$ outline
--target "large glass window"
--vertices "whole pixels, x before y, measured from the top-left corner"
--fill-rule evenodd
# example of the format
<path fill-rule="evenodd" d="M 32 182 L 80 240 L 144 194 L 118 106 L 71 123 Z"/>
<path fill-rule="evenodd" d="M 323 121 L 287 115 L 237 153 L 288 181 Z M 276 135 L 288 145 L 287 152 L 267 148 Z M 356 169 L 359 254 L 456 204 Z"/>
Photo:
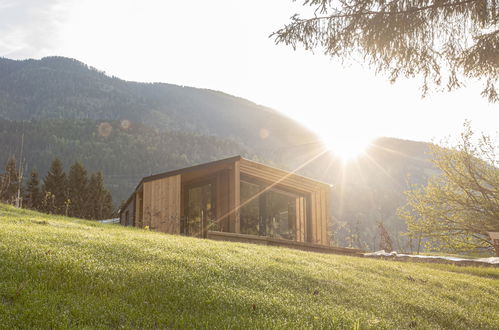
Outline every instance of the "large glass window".
<path fill-rule="evenodd" d="M 214 208 L 212 194 L 213 194 L 212 183 L 192 186 L 187 189 L 187 203 L 186 214 L 187 222 L 185 230 L 185 234 L 198 237 L 206 237 L 206 230 L 217 230 L 214 217 Z"/>
<path fill-rule="evenodd" d="M 259 185 L 248 183 L 241 180 L 241 187 L 240 191 L 241 197 L 241 203 L 242 205 L 240 213 L 240 228 L 242 234 L 260 235 L 260 205 L 259 201 L 260 197 L 259 195 L 260 189 Z"/>
<path fill-rule="evenodd" d="M 266 231 L 267 236 L 292 240 L 295 240 L 296 236 L 296 201 L 297 197 L 290 194 L 287 194 L 280 191 L 270 190 L 263 194 L 264 200 L 266 204 L 264 216 L 267 228 Z"/>
<path fill-rule="evenodd" d="M 241 181 L 241 203 L 242 205 L 240 213 L 241 233 L 293 240 L 296 240 L 296 227 L 297 221 L 296 210 L 297 200 L 300 196 L 277 189 L 273 188 L 265 190 L 263 185 Z"/>

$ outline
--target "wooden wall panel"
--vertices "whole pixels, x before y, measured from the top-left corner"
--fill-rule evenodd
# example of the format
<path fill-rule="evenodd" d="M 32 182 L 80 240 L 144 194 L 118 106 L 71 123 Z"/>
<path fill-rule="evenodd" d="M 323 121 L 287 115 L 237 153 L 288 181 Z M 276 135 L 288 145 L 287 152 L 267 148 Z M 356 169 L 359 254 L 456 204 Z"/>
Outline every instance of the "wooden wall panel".
<path fill-rule="evenodd" d="M 132 226 L 134 225 L 135 213 L 135 197 L 136 199 L 135 193 L 134 193 L 125 208 L 123 208 L 120 212 L 120 224 L 124 226 Z"/>
<path fill-rule="evenodd" d="M 310 213 L 311 217 L 307 220 L 310 222 L 310 231 L 311 229 L 310 236 L 310 242 L 312 243 L 316 243 L 317 231 L 317 221 L 316 202 L 316 197 L 314 192 L 310 196 Z"/>
<path fill-rule="evenodd" d="M 300 198 L 297 198 L 295 202 L 296 218 L 296 240 L 299 241 L 300 241 L 301 234 L 302 230 L 301 223 L 301 211 Z"/>
<path fill-rule="evenodd" d="M 296 229 L 297 233 L 296 234 L 296 240 L 300 242 L 304 242 L 305 240 L 306 224 L 305 219 L 306 221 L 305 212 L 305 199 L 306 198 L 300 197 L 296 199 Z"/>
<path fill-rule="evenodd" d="M 321 203 L 320 201 L 321 207 L 321 229 L 322 227 L 321 244 L 327 245 L 328 241 L 328 232 L 327 205 L 326 194 L 325 190 L 321 190 L 320 195 L 321 193 Z"/>
<path fill-rule="evenodd" d="M 143 214 L 144 218 L 144 226 L 149 226 L 151 229 L 173 234 L 180 234 L 180 196 L 181 192 L 180 175 L 175 175 L 175 176 L 163 178 L 157 180 L 146 182 L 144 184 L 144 210 Z"/>
<path fill-rule="evenodd" d="M 326 218 L 326 225 L 328 229 L 327 234 L 326 243 L 324 244 L 329 245 L 330 245 L 331 240 L 330 236 L 330 232 L 329 229 L 332 224 L 331 209 L 331 193 L 330 189 L 326 189 L 325 192 L 325 198 Z"/>
<path fill-rule="evenodd" d="M 136 207 L 135 208 L 135 221 L 134 226 L 136 226 L 142 228 L 143 226 L 143 189 L 141 189 L 136 193 L 135 198 L 135 203 Z"/>
<path fill-rule="evenodd" d="M 179 175 L 166 178 L 163 183 L 163 188 L 165 192 L 165 197 L 164 201 L 165 205 L 164 211 L 165 209 L 164 223 L 165 221 L 164 231 L 173 234 L 180 234 L 180 214 L 181 182 L 181 176 Z"/>
<path fill-rule="evenodd" d="M 240 160 L 234 162 L 234 164 L 229 173 L 229 218 L 229 232 L 240 233 L 240 212 L 239 208 L 240 204 Z"/>
<path fill-rule="evenodd" d="M 320 191 L 317 191 L 314 193 L 316 197 L 315 196 L 316 220 L 316 226 L 317 230 L 316 232 L 315 241 L 317 244 L 321 244 L 322 231 L 323 231 L 322 225 L 321 208 Z"/>
<path fill-rule="evenodd" d="M 150 227 L 151 223 L 152 209 L 152 202 L 151 198 L 152 194 L 152 182 L 145 182 L 143 186 L 144 191 L 143 198 L 143 226 L 146 227 L 146 226 Z"/>
<path fill-rule="evenodd" d="M 226 232 L 230 231 L 229 221 L 230 201 L 229 194 L 230 196 L 229 179 L 229 170 L 224 170 L 219 172 L 217 176 L 216 193 L 217 220 L 220 226 L 220 231 Z"/>

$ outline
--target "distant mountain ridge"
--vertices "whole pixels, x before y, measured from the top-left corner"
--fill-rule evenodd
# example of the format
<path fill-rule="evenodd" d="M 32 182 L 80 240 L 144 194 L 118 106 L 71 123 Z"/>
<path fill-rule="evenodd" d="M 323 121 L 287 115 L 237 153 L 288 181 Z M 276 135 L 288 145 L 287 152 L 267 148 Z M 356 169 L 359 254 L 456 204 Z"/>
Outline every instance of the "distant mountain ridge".
<path fill-rule="evenodd" d="M 377 223 L 383 221 L 393 234 L 405 231 L 405 224 L 396 216 L 396 209 L 404 203 L 403 191 L 409 188 L 411 184 L 425 184 L 428 177 L 436 173 L 429 160 L 428 144 L 391 138 L 380 138 L 357 160 L 346 166 L 330 152 L 324 151 L 324 146 L 315 134 L 297 122 L 272 109 L 217 91 L 159 83 L 138 83 L 107 76 L 102 72 L 76 60 L 60 57 L 49 57 L 39 60 L 26 60 L 18 61 L 0 58 L 0 166 L 4 165 L 10 155 L 19 156 L 21 135 L 24 135 L 24 157 L 29 169 L 36 168 L 44 176 L 53 157 L 60 157 L 67 168 L 78 159 L 92 172 L 102 170 L 116 204 L 127 197 L 141 177 L 239 154 L 248 158 L 288 170 L 294 170 L 317 156 L 317 160 L 298 170 L 300 174 L 334 184 L 332 205 L 335 242 L 340 245 L 367 248 L 376 247 Z M 406 240 L 400 242 L 399 246 L 408 245 Z"/>
<path fill-rule="evenodd" d="M 298 123 L 274 110 L 234 96 L 215 91 L 162 83 L 142 83 L 130 82 L 107 76 L 102 72 L 76 60 L 60 57 L 47 57 L 40 60 L 29 60 L 17 61 L 6 59 L 0 59 L 0 118 L 11 120 L 64 119 L 117 120 L 128 120 L 145 124 L 160 130 L 195 131 L 204 134 L 235 138 L 247 144 L 254 144 L 265 138 L 267 144 L 273 146 L 283 146 L 317 140 L 317 136 Z"/>

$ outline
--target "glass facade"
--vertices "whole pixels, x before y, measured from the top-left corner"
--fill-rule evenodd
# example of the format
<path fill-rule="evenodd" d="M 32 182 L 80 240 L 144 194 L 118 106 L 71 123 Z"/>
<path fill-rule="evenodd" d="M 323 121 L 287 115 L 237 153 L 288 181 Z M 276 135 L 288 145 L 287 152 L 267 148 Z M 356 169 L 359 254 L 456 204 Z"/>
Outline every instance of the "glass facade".
<path fill-rule="evenodd" d="M 186 209 L 187 225 L 185 229 L 185 234 L 193 236 L 202 237 L 206 236 L 204 232 L 207 230 L 217 230 L 214 220 L 213 193 L 213 186 L 210 182 L 206 184 L 189 187 L 187 191 L 187 207 Z"/>
<path fill-rule="evenodd" d="M 261 236 L 298 241 L 304 241 L 303 229 L 306 223 L 306 197 L 286 190 L 279 187 L 271 187 L 263 182 L 246 177 L 244 180 L 240 180 L 240 202 L 239 217 L 240 229 L 239 233 L 243 234 Z M 208 231 L 219 231 L 236 232 L 235 224 L 229 222 L 236 220 L 230 217 L 224 227 L 218 221 L 225 221 L 224 215 L 230 212 L 228 195 L 222 185 L 218 186 L 216 180 L 211 180 L 188 185 L 184 189 L 184 215 L 181 221 L 180 230 L 182 234 L 199 237 L 207 237 Z M 216 200 L 217 196 L 221 200 Z"/>
<path fill-rule="evenodd" d="M 266 189 L 266 187 L 259 184 L 241 181 L 240 192 L 241 190 L 241 206 L 240 215 L 241 233 L 244 234 L 258 235 L 291 240 L 296 240 L 296 230 L 297 220 L 296 211 L 297 199 L 301 197 L 275 188 Z"/>

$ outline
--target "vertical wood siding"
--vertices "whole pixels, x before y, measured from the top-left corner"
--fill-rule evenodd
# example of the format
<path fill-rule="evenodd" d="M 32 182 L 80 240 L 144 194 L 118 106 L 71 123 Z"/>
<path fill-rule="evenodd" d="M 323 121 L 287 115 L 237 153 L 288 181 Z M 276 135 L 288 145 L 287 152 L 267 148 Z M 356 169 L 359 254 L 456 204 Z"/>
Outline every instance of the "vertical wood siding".
<path fill-rule="evenodd" d="M 181 179 L 179 174 L 174 176 L 168 177 L 144 183 L 144 209 L 143 213 L 144 219 L 144 226 L 147 226 L 151 229 L 173 234 L 180 234 L 180 219 Z"/>

